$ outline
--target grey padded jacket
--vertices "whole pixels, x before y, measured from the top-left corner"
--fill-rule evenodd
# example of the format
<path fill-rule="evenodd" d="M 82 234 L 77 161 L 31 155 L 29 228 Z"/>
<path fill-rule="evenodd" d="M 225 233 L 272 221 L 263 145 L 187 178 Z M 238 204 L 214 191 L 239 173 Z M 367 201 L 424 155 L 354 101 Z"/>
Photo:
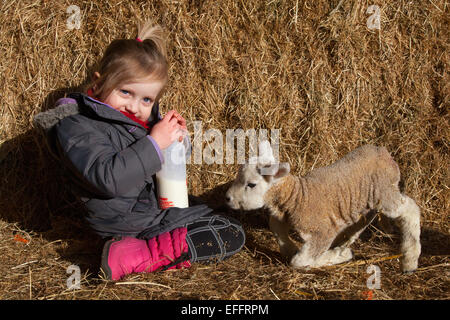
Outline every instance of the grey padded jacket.
<path fill-rule="evenodd" d="M 133 236 L 141 238 L 149 238 L 185 225 L 213 211 L 205 205 L 199 205 L 186 208 L 178 208 L 158 209 L 154 174 L 161 169 L 162 158 L 158 146 L 148 134 L 145 128 L 111 107 L 82 93 L 71 93 L 69 97 L 58 100 L 56 108 L 39 114 L 35 118 L 35 122 L 56 138 L 55 143 L 60 157 L 73 174 L 74 178 L 84 189 L 82 199 L 88 211 L 87 220 L 95 231 L 102 236 Z M 150 128 L 160 120 L 159 107 L 155 102 L 149 121 Z"/>

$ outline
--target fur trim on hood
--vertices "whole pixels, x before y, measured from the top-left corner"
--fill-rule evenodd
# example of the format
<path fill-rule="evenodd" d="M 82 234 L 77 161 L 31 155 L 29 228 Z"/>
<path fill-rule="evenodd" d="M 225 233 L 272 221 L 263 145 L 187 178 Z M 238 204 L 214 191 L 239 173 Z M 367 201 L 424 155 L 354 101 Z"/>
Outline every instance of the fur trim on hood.
<path fill-rule="evenodd" d="M 68 116 L 80 113 L 79 107 L 75 99 L 69 98 L 60 98 L 56 103 L 56 107 L 54 108 L 38 114 L 33 118 L 33 125 L 46 131 L 50 129 L 62 119 Z"/>

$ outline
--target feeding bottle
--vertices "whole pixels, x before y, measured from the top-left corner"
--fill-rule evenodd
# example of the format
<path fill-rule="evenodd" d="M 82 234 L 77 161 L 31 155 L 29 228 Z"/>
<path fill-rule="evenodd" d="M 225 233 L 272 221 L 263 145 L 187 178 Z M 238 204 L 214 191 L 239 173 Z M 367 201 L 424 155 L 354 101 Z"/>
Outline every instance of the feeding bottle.
<path fill-rule="evenodd" d="M 161 170 L 156 173 L 158 196 L 158 201 L 160 209 L 165 209 L 171 207 L 187 208 L 189 206 L 188 197 L 186 167 L 186 161 L 189 157 L 191 152 L 191 144 L 187 131 L 183 130 L 183 140 L 180 142 L 177 140 L 168 147 L 162 151 L 164 161 L 162 165 Z"/>

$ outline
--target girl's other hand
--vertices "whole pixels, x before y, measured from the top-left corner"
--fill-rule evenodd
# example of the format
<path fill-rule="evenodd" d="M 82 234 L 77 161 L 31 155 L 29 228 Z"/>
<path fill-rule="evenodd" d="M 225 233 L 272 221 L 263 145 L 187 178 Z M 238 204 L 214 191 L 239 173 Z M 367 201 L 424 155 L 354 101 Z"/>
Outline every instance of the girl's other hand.
<path fill-rule="evenodd" d="M 173 117 L 175 117 L 176 118 L 181 130 L 187 131 L 186 121 L 179 113 L 175 111 Z M 178 139 L 179 142 L 183 141 L 183 135 L 180 135 Z"/>
<path fill-rule="evenodd" d="M 185 119 L 174 110 L 170 110 L 159 122 L 155 124 L 151 130 L 150 135 L 158 144 L 161 149 L 165 149 L 178 139 L 179 141 L 183 139 L 183 129 L 186 130 L 186 123 Z"/>

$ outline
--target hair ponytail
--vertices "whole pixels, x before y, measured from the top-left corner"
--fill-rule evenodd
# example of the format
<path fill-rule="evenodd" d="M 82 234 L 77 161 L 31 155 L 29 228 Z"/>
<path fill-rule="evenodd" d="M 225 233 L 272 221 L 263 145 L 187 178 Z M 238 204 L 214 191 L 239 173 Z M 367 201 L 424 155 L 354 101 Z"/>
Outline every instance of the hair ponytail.
<path fill-rule="evenodd" d="M 156 46 L 157 50 L 161 53 L 164 58 L 167 58 L 166 52 L 165 33 L 161 26 L 153 24 L 152 20 L 148 20 L 138 26 L 138 32 L 137 39 L 141 40 L 144 44 L 148 41 L 151 41 Z"/>

